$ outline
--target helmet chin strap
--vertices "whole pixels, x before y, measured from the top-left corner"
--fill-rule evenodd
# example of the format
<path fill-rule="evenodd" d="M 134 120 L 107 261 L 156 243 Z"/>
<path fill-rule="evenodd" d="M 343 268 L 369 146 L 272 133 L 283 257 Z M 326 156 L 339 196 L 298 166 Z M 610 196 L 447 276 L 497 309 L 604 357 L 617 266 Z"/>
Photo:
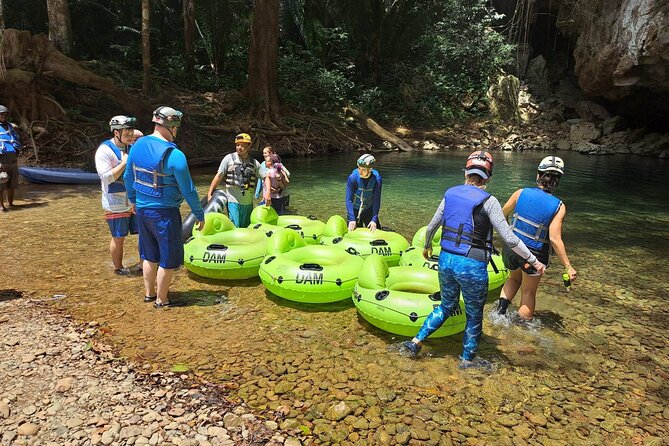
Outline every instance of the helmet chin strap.
<path fill-rule="evenodd" d="M 172 138 L 172 142 L 175 141 L 176 137 L 176 133 L 175 129 L 178 127 L 169 127 L 168 130 Z"/>

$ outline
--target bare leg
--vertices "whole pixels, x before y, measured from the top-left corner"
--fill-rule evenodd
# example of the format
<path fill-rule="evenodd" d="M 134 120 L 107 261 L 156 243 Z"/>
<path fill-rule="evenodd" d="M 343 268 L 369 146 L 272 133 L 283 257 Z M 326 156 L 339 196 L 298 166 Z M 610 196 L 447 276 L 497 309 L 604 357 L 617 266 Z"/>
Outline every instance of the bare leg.
<path fill-rule="evenodd" d="M 6 194 L 5 190 L 0 190 L 0 204 L 3 211 L 7 209 L 4 202 L 4 198 L 7 193 Z"/>
<path fill-rule="evenodd" d="M 124 237 L 112 237 L 110 243 L 110 250 L 113 263 L 115 269 L 123 268 L 123 259 L 124 241 Z"/>
<path fill-rule="evenodd" d="M 541 276 L 528 276 L 527 274 L 523 274 L 523 284 L 521 294 L 521 301 L 518 313 L 521 318 L 525 320 L 531 320 L 533 317 L 535 308 L 536 294 L 541 278 Z"/>
<path fill-rule="evenodd" d="M 172 278 L 174 273 L 174 269 L 166 269 L 159 267 L 157 274 L 157 302 L 165 304 L 169 302 L 168 297 L 168 293 Z"/>
<path fill-rule="evenodd" d="M 501 292 L 500 297 L 509 301 L 513 299 L 520 288 L 523 279 L 521 268 L 511 272 L 510 276 L 504 285 Z"/>
<path fill-rule="evenodd" d="M 150 262 L 143 260 L 143 277 L 145 288 L 145 295 L 151 297 L 156 296 L 156 277 L 158 268 L 158 264 Z"/>
<path fill-rule="evenodd" d="M 14 189 L 7 189 L 7 197 L 8 205 L 9 207 L 13 206 L 14 194 Z"/>

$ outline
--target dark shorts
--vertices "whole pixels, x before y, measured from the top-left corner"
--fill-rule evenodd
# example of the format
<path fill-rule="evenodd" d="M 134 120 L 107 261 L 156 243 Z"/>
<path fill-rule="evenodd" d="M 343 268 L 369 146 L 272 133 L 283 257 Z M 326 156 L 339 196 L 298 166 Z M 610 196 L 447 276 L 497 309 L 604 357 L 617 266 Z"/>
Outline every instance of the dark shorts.
<path fill-rule="evenodd" d="M 112 218 L 108 215 L 106 217 L 107 221 L 112 237 L 116 238 L 125 237 L 129 234 L 138 234 L 137 219 L 133 213 L 128 216 L 124 216 L 120 217 Z"/>
<path fill-rule="evenodd" d="M 0 190 L 11 189 L 16 189 L 18 186 L 19 178 L 19 174 L 18 163 L 2 163 L 0 170 L 6 172 L 8 176 L 8 181 L 0 184 Z"/>
<path fill-rule="evenodd" d="M 141 259 L 153 263 L 158 263 L 163 269 L 175 269 L 183 264 L 184 251 L 182 239 L 182 225 L 180 213 L 178 208 L 143 208 L 137 210 L 137 223 L 139 231 L 139 250 Z"/>
<path fill-rule="evenodd" d="M 511 271 L 514 271 L 520 268 L 529 275 L 535 275 L 536 271 L 534 268 L 529 265 L 526 266 L 526 260 L 521 257 L 506 246 L 503 247 L 502 256 L 504 266 Z M 528 248 L 532 254 L 534 254 L 541 263 L 548 267 L 549 261 L 549 256 L 542 252 L 529 248 Z"/>

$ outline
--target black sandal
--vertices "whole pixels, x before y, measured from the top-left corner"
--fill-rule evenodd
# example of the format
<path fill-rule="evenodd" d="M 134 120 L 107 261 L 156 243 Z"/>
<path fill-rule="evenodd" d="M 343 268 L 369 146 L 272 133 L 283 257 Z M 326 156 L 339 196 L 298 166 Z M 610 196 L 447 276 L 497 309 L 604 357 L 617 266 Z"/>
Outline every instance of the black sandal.
<path fill-rule="evenodd" d="M 155 301 L 157 298 L 157 296 L 144 296 L 144 302 L 148 303 L 151 302 Z"/>

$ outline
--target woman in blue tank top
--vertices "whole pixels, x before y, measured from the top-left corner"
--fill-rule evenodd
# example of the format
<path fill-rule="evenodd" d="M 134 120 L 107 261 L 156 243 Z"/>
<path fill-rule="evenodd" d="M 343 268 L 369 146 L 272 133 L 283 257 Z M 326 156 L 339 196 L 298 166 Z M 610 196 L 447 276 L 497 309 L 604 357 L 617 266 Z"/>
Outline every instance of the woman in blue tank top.
<path fill-rule="evenodd" d="M 515 235 L 519 237 L 542 263 L 548 265 L 550 247 L 552 247 L 564 267 L 569 283 L 576 278 L 577 273 L 570 263 L 562 237 L 562 226 L 566 213 L 566 206 L 553 194 L 564 172 L 564 162 L 560 157 L 548 156 L 543 159 L 539 165 L 536 179 L 537 188 L 518 189 L 507 201 L 503 208 L 505 218 L 511 215 L 511 226 Z M 498 303 L 498 314 L 505 314 L 510 303 L 522 285 L 521 299 L 518 315 L 525 320 L 531 320 L 534 314 L 536 301 L 536 294 L 541 277 L 533 268 L 511 251 L 504 249 L 503 258 L 506 267 L 512 271 L 502 290 Z"/>

